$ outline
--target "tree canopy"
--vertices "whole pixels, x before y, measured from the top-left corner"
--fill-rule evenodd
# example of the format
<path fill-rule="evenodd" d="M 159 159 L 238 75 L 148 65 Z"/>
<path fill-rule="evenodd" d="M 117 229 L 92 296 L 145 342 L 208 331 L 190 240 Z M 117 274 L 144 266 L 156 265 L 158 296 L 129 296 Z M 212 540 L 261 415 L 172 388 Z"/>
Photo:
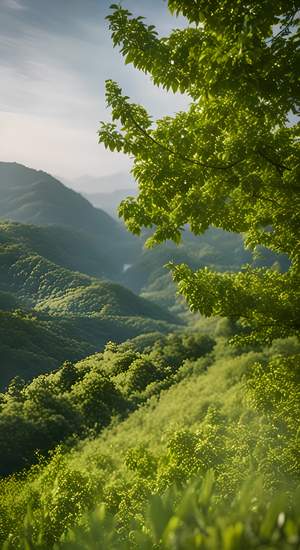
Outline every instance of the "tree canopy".
<path fill-rule="evenodd" d="M 297 1 L 278 0 L 240 1 L 168 0 L 170 13 L 184 15 L 187 21 L 186 28 L 173 30 L 168 37 L 160 37 L 154 27 L 119 5 L 113 4 L 108 19 L 114 46 L 118 46 L 127 63 L 150 75 L 154 85 L 170 90 L 187 94 L 191 100 L 188 110 L 154 121 L 143 106 L 132 103 L 117 84 L 110 80 L 106 82 L 106 99 L 112 114 L 112 122 L 100 125 L 99 138 L 107 148 L 125 152 L 134 158 L 133 174 L 139 186 L 139 196 L 122 201 L 119 211 L 131 231 L 138 235 L 144 226 L 155 229 L 147 244 L 152 245 L 171 238 L 178 243 L 187 225 L 194 234 L 201 234 L 211 226 L 244 234 L 246 246 L 256 249 L 263 246 L 275 252 L 287 255 L 291 261 L 289 271 L 282 273 L 275 269 L 245 267 L 241 273 L 218 273 L 206 268 L 194 271 L 183 264 L 170 266 L 179 289 L 186 298 L 192 310 L 208 315 L 219 315 L 241 320 L 248 330 L 248 339 L 270 341 L 276 337 L 299 333 L 300 324 L 299 285 L 299 126 L 293 122 L 299 107 L 299 89 L 297 77 L 299 62 L 299 6 Z"/>

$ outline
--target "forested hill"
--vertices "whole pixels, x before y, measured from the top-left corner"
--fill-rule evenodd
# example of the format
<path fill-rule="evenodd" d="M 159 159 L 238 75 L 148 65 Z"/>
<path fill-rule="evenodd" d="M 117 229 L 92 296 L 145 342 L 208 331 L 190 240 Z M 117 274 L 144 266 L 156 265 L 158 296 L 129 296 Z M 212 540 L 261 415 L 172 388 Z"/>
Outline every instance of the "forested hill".
<path fill-rule="evenodd" d="M 0 225 L 0 352 L 1 362 L 0 385 L 6 385 L 12 377 L 18 374 L 27 380 L 40 373 L 59 367 L 64 360 L 76 360 L 96 351 L 100 351 L 108 340 L 120 342 L 143 333 L 156 331 L 167 332 L 173 329 L 178 322 L 177 318 L 166 310 L 134 294 L 129 290 L 115 283 L 70 270 L 63 266 L 63 243 L 55 243 L 56 228 L 43 228 L 5 222 Z M 78 248 L 77 266 L 85 262 Z M 66 263 L 70 263 L 73 256 L 66 253 Z M 54 261 L 58 257 L 60 265 Z"/>
<path fill-rule="evenodd" d="M 119 258 L 110 254 L 109 250 L 103 246 L 99 246 L 99 240 L 98 235 L 92 235 L 80 230 L 68 227 L 54 225 L 42 226 L 12 222 L 0 221 L 0 245 L 11 246 L 17 245 L 31 254 L 37 254 L 63 267 L 90 275 L 102 278 L 114 279 L 118 273 L 120 268 Z"/>
<path fill-rule="evenodd" d="M 66 187 L 62 183 L 45 172 L 32 169 L 16 163 L 0 162 L 0 218 L 8 220 L 41 225 L 53 225 L 66 226 L 83 231 L 92 236 L 104 255 L 109 255 L 116 258 L 120 270 L 124 263 L 129 263 L 135 256 L 140 247 L 135 238 L 105 212 L 95 207 L 81 195 Z"/>
<path fill-rule="evenodd" d="M 8 163 L 0 162 L 0 189 L 1 197 L 0 214 L 2 218 L 28 223 L 43 224 L 55 224 L 66 225 L 90 231 L 97 231 L 101 234 L 104 230 L 116 237 L 119 231 L 119 227 L 111 217 L 103 211 L 95 208 L 78 193 L 66 187 L 59 181 L 45 172 L 32 169 L 16 163 Z"/>
<path fill-rule="evenodd" d="M 82 315 L 103 312 L 112 315 L 139 315 L 156 319 L 163 319 L 169 321 L 175 320 L 174 316 L 154 304 L 135 295 L 129 290 L 119 285 L 64 268 L 50 261 L 34 251 L 23 246 L 21 241 L 11 239 L 7 242 L 2 242 L 0 248 L 0 285 L 3 292 L 10 292 L 27 307 L 63 315 L 68 313 Z"/>

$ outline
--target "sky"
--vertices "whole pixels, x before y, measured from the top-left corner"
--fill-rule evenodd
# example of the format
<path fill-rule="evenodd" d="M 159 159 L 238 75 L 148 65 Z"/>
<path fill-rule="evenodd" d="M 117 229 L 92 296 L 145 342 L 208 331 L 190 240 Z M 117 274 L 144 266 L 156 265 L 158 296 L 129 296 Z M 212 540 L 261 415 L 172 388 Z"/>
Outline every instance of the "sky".
<path fill-rule="evenodd" d="M 177 94 L 167 93 L 153 86 L 149 78 L 132 67 L 124 64 L 123 58 L 117 49 L 113 49 L 105 16 L 109 13 L 110 0 L 0 0 L 0 160 L 19 162 L 31 167 L 44 170 L 65 180 L 71 181 L 86 175 L 96 178 L 110 174 L 129 173 L 131 161 L 124 155 L 107 151 L 98 143 L 97 132 L 100 120 L 109 120 L 109 112 L 105 107 L 104 88 L 105 79 L 111 78 L 117 81 L 132 100 L 144 104 L 154 117 L 173 113 L 186 107 L 188 99 Z M 169 14 L 165 0 L 123 0 L 122 5 L 137 15 L 145 15 L 150 24 L 155 24 L 160 34 L 165 35 L 174 27 L 181 27 L 185 24 L 183 18 L 174 18 Z"/>

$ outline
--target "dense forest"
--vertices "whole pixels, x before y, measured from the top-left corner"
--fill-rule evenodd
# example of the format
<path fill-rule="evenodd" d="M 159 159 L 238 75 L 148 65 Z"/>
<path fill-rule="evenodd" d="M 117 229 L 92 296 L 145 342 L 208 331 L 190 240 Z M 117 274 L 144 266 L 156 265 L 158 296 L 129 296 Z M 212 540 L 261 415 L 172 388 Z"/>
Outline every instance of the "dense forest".
<path fill-rule="evenodd" d="M 161 37 L 154 26 L 115 3 L 107 17 L 113 43 L 127 63 L 150 76 L 154 85 L 189 96 L 189 109 L 155 121 L 143 106 L 133 103 L 114 80 L 106 81 L 106 98 L 112 121 L 100 123 L 99 140 L 108 149 L 128 154 L 133 160 L 132 172 L 139 191 L 129 198 L 120 190 L 119 221 L 114 211 L 115 195 L 89 197 L 97 206 L 50 175 L 16 163 L 0 162 L 0 543 L 2 550 L 194 550 L 295 550 L 300 548 L 300 423 L 299 130 L 295 120 L 300 101 L 296 75 L 299 64 L 299 7 L 295 1 L 237 2 L 169 0 L 163 8 L 184 18 L 186 26 Z"/>

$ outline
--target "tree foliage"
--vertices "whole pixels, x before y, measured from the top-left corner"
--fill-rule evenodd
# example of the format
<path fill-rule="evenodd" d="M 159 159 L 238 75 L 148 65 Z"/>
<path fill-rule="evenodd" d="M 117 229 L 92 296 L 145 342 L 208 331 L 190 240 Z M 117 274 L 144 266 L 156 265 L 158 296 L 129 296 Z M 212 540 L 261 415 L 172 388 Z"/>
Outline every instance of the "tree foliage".
<path fill-rule="evenodd" d="M 148 346 L 141 352 L 136 349 L 134 339 L 122 344 L 110 342 L 105 346 L 104 352 L 89 356 L 77 363 L 65 362 L 58 370 L 35 377 L 31 382 L 27 383 L 18 376 L 12 379 L 6 391 L 0 394 L 0 444 L 1 448 L 0 467 L 0 476 L 13 473 L 34 463 L 41 455 L 45 455 L 58 444 L 88 435 L 97 434 L 115 418 L 124 418 L 153 395 L 158 395 L 162 386 L 167 388 L 177 383 L 181 367 L 186 359 L 206 358 L 213 351 L 215 340 L 205 335 L 197 334 L 175 334 L 163 335 L 155 332 L 155 345 Z"/>
<path fill-rule="evenodd" d="M 180 344 L 177 335 L 170 335 L 149 354 L 138 357 L 132 344 L 108 344 L 105 353 L 87 358 L 73 367 L 69 363 L 52 375 L 39 377 L 27 387 L 17 379 L 3 397 L 3 410 L 0 416 L 2 463 L 9 445 L 30 463 L 30 452 L 34 445 L 41 451 L 51 436 L 59 438 L 70 420 L 88 424 L 102 419 L 105 430 L 96 437 L 89 437 L 72 446 L 60 445 L 49 457 L 25 472 L 0 480 L 0 542 L 6 550 L 30 548 L 40 550 L 68 548 L 142 549 L 203 549 L 212 550 L 277 549 L 298 550 L 300 540 L 299 507 L 299 435 L 298 424 L 300 400 L 299 383 L 299 346 L 294 338 L 274 342 L 273 346 L 262 351 L 238 354 L 238 350 L 230 348 L 231 357 L 225 356 L 225 347 L 215 346 L 213 363 L 205 370 L 198 367 L 209 357 L 197 357 L 195 344 L 185 335 Z M 107 426 L 106 411 L 116 412 L 117 388 L 122 392 L 119 375 L 126 375 L 129 380 L 136 374 L 137 361 L 144 364 L 136 379 L 138 383 L 145 380 L 146 362 L 155 364 L 174 348 L 174 357 L 180 357 L 182 347 L 188 347 L 194 367 L 178 381 L 175 374 L 171 385 L 138 407 L 127 419 L 115 418 L 113 425 Z M 123 368 L 117 375 L 116 365 Z M 59 425 L 59 415 L 65 420 Z"/>
<path fill-rule="evenodd" d="M 187 111 L 164 117 L 154 123 L 144 107 L 130 102 L 116 82 L 109 80 L 106 84 L 107 103 L 112 112 L 112 123 L 102 123 L 98 137 L 107 148 L 124 152 L 134 157 L 133 174 L 139 185 L 139 196 L 122 201 L 119 211 L 131 232 L 139 234 L 142 227 L 153 227 L 154 231 L 147 244 L 152 245 L 171 238 L 178 243 L 187 224 L 195 234 L 201 234 L 211 226 L 245 234 L 246 245 L 251 248 L 263 246 L 274 252 L 287 254 L 292 263 L 287 273 L 281 274 L 264 268 L 247 270 L 242 274 L 219 274 L 203 269 L 194 272 L 183 265 L 171 266 L 180 291 L 193 309 L 207 315 L 219 314 L 242 319 L 255 339 L 271 341 L 275 337 L 299 332 L 299 145 L 299 127 L 289 122 L 290 113 L 296 113 L 299 106 L 299 89 L 296 76 L 299 63 L 299 19 L 296 1 L 214 2 L 179 0 L 169 0 L 168 5 L 172 14 L 183 14 L 187 20 L 187 28 L 174 30 L 166 37 L 159 37 L 154 26 L 146 24 L 142 17 L 135 17 L 123 7 L 114 4 L 108 18 L 114 46 L 118 46 L 127 63 L 150 75 L 154 84 L 173 91 L 187 94 L 192 99 Z"/>

